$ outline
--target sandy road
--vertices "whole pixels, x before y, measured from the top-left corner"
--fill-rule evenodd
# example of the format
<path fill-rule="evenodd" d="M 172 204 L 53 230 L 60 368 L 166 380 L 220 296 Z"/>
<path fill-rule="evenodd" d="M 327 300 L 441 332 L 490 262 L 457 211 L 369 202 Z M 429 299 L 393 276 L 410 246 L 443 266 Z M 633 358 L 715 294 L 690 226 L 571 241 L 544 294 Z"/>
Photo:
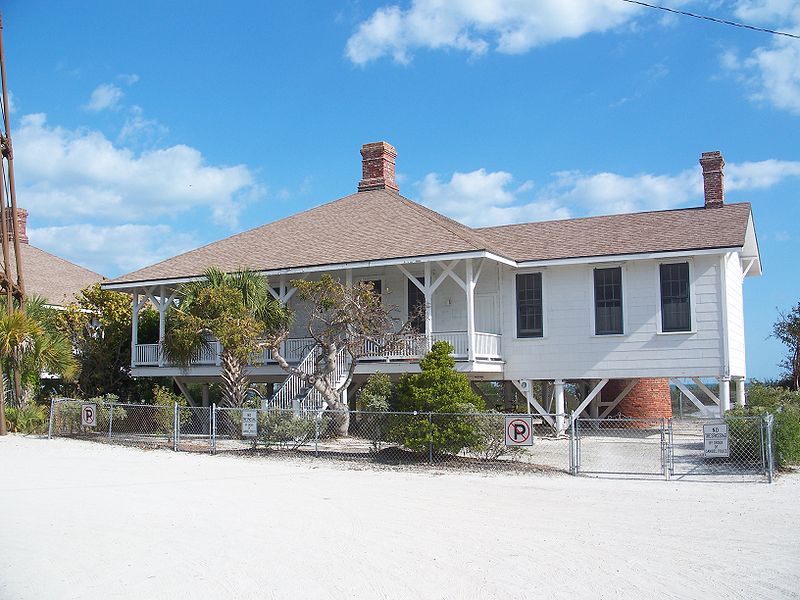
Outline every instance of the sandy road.
<path fill-rule="evenodd" d="M 314 463 L 148 451 L 72 440 L 0 437 L 0 508 L 4 522 L 0 531 L 0 599 L 131 598 L 448 598 L 747 598 L 800 598 L 800 476 L 784 476 L 774 484 L 601 480 L 555 475 L 490 475 L 362 469 L 330 462 Z"/>

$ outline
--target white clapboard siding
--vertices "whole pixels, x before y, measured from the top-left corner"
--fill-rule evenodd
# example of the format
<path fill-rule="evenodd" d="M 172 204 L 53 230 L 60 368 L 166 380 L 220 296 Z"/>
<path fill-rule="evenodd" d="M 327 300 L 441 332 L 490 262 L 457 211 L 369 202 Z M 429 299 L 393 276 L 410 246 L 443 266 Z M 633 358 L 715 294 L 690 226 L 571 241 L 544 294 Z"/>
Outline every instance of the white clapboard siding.
<path fill-rule="evenodd" d="M 657 260 L 646 260 L 622 262 L 625 332 L 622 336 L 594 336 L 593 331 L 593 285 L 591 264 L 542 269 L 545 319 L 545 337 L 540 339 L 520 339 L 516 337 L 515 270 L 507 267 L 502 278 L 503 338 L 503 357 L 506 362 L 505 378 L 582 378 L 719 376 L 722 371 L 724 356 L 722 329 L 721 263 L 719 256 L 697 256 L 692 259 L 693 329 L 691 333 L 659 334 L 660 297 Z M 741 296 L 741 277 L 739 277 L 739 296 Z"/>

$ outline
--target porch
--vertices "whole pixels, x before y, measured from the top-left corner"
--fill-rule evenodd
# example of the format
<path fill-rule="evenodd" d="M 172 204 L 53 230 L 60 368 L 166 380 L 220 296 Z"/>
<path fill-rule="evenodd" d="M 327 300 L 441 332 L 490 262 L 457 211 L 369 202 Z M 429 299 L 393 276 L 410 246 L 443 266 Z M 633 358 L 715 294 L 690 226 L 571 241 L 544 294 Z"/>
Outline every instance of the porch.
<path fill-rule="evenodd" d="M 434 332 L 429 336 L 408 335 L 403 337 L 390 353 L 383 352 L 384 344 L 376 341 L 366 341 L 365 346 L 365 355 L 361 360 L 365 362 L 406 362 L 418 360 L 427 352 L 432 344 L 438 341 L 446 341 L 454 347 L 452 355 L 456 361 L 466 361 L 470 359 L 470 337 L 467 331 L 455 331 L 453 332 Z M 475 331 L 474 336 L 474 360 L 489 361 L 501 361 L 501 335 Z M 170 366 L 161 354 L 158 342 L 148 344 L 135 344 L 132 362 L 134 367 L 162 366 Z M 283 345 L 283 354 L 290 363 L 299 363 L 314 344 L 312 337 L 288 338 Z M 212 341 L 191 364 L 195 366 L 220 366 L 221 344 L 217 341 Z M 258 364 L 276 363 L 266 348 L 261 354 L 253 357 L 253 363 Z"/>

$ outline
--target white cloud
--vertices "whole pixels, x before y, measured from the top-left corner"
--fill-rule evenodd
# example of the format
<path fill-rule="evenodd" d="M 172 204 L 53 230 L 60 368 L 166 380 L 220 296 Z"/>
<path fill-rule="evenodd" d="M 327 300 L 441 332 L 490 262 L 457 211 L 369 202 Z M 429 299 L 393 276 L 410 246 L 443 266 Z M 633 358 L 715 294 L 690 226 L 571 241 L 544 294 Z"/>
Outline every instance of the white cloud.
<path fill-rule="evenodd" d="M 432 173 L 416 184 L 419 191 L 419 198 L 422 203 L 463 223 L 473 226 L 483 226 L 514 222 L 568 218 L 570 214 L 568 209 L 548 200 L 538 201 L 526 200 L 520 196 L 533 189 L 533 182 L 527 181 L 513 189 L 513 176 L 509 173 L 501 171 L 487 172 L 484 168 L 467 173 L 455 172 L 448 181 L 443 182 L 437 174 Z"/>
<path fill-rule="evenodd" d="M 457 220 L 473 226 L 484 226 L 520 222 L 567 218 L 571 216 L 610 214 L 669 209 L 702 204 L 703 190 L 701 171 L 698 165 L 675 174 L 650 174 L 624 175 L 607 172 L 593 174 L 576 171 L 555 172 L 550 183 L 537 191 L 529 180 L 514 189 L 512 174 L 503 171 L 487 172 L 484 168 L 464 174 L 456 171 L 447 182 L 433 172 L 417 183 L 420 202 Z M 770 188 L 788 178 L 800 176 L 800 161 L 783 161 L 772 159 L 758 162 L 732 163 L 725 166 L 727 191 L 741 191 Z"/>
<path fill-rule="evenodd" d="M 87 267 L 101 274 L 112 277 L 122 273 L 131 271 L 186 251 L 197 246 L 199 242 L 191 234 L 176 232 L 168 225 L 147 225 L 127 224 L 111 226 L 100 226 L 88 224 L 66 226 L 35 228 L 28 230 L 31 243 L 52 253 Z"/>
<path fill-rule="evenodd" d="M 139 81 L 140 77 L 136 74 L 119 74 L 116 78 L 126 85 L 132 85 Z"/>
<path fill-rule="evenodd" d="M 117 137 L 117 142 L 126 142 L 142 140 L 146 142 L 158 141 L 159 138 L 167 133 L 168 129 L 156 120 L 147 118 L 144 115 L 143 109 L 137 105 L 133 105 L 130 109 L 123 125 Z"/>
<path fill-rule="evenodd" d="M 218 166 L 208 165 L 198 150 L 185 145 L 178 145 L 135 153 L 128 148 L 116 146 L 100 132 L 88 130 L 74 130 L 48 125 L 44 114 L 24 115 L 15 136 L 17 181 L 20 197 L 25 199 L 25 208 L 48 218 L 71 222 L 87 218 L 117 222 L 139 222 L 160 217 L 173 217 L 182 212 L 202 208 L 211 211 L 214 222 L 235 227 L 242 204 L 263 197 L 264 191 L 246 165 Z"/>
<path fill-rule="evenodd" d="M 774 35 L 769 45 L 756 48 L 746 58 L 740 58 L 735 52 L 728 50 L 722 54 L 721 63 L 723 67 L 738 77 L 751 91 L 751 99 L 758 102 L 765 102 L 783 110 L 800 115 L 800 40 Z M 735 10 L 735 15 L 742 20 L 784 30 L 790 33 L 800 34 L 800 4 L 795 0 L 739 0 Z"/>
<path fill-rule="evenodd" d="M 105 83 L 97 86 L 93 91 L 88 102 L 85 106 L 86 109 L 93 112 L 99 112 L 104 110 L 116 108 L 124 95 L 123 91 L 118 87 L 109 83 Z"/>
<path fill-rule="evenodd" d="M 408 63 L 413 51 L 421 48 L 462 50 L 474 55 L 485 54 L 491 46 L 501 53 L 516 54 L 563 39 L 576 38 L 592 32 L 603 32 L 627 23 L 640 11 L 639 7 L 616 0 L 413 0 L 408 10 L 394 4 L 379 8 L 365 21 L 361 23 L 346 44 L 346 54 L 353 63 L 362 64 L 390 55 L 397 63 Z"/>

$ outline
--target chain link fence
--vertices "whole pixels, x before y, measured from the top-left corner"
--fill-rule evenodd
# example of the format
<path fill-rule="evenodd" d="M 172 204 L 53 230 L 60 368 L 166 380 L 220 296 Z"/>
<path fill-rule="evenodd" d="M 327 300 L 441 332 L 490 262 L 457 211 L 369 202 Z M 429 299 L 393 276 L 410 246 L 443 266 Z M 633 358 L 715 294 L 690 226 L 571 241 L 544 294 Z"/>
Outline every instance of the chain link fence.
<path fill-rule="evenodd" d="M 676 479 L 701 477 L 766 479 L 772 481 L 773 469 L 772 417 L 729 416 L 723 419 L 591 419 L 567 415 L 542 415 L 491 413 L 350 412 L 145 405 L 57 400 L 51 404 L 49 437 L 71 437 L 151 448 L 162 447 L 177 451 L 222 454 L 252 454 L 340 460 L 400 467 L 424 466 L 445 469 L 538 472 L 566 472 L 576 475 Z"/>
<path fill-rule="evenodd" d="M 572 445 L 574 453 L 571 473 L 601 476 L 633 476 L 645 478 L 723 480 L 772 480 L 774 472 L 774 447 L 772 439 L 772 416 L 728 416 L 723 418 L 649 419 L 596 419 L 576 418 L 572 433 Z"/>

